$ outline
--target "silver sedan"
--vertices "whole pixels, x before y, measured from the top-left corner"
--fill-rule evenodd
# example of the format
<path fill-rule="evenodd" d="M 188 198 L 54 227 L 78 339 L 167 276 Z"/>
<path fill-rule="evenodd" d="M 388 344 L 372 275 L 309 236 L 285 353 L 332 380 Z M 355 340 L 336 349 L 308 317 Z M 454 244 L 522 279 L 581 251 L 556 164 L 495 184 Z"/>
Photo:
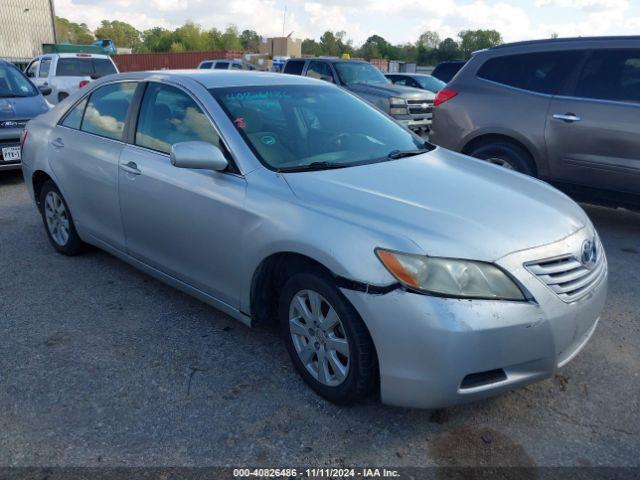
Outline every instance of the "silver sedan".
<path fill-rule="evenodd" d="M 414 407 L 438 407 L 478 399 L 549 377 L 578 354 L 594 332 L 606 298 L 607 260 L 594 227 L 578 205 L 545 183 L 427 144 L 379 111 L 340 88 L 308 78 L 264 73 L 202 71 L 142 72 L 107 77 L 88 86 L 28 124 L 22 155 L 24 179 L 43 217 L 45 229 L 54 248 L 65 255 L 79 254 L 87 243 L 97 246 L 150 274 L 222 310 L 246 324 L 277 321 L 296 369 L 314 391 L 333 402 L 350 403 L 379 391 L 384 403 Z"/>

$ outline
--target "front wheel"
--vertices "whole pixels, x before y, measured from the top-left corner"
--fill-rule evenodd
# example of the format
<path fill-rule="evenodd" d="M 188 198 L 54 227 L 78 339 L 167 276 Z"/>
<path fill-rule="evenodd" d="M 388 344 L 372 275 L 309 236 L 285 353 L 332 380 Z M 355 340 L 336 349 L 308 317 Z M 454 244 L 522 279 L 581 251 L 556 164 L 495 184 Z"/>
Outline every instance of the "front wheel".
<path fill-rule="evenodd" d="M 348 404 L 366 398 L 374 389 L 377 379 L 377 362 L 374 346 L 367 329 L 352 305 L 342 296 L 330 277 L 319 272 L 294 274 L 285 284 L 280 296 L 279 309 L 279 319 L 283 337 L 292 360 L 299 373 L 312 389 L 327 400 L 340 404 Z"/>
<path fill-rule="evenodd" d="M 469 154 L 471 156 L 505 168 L 517 171 L 532 176 L 536 174 L 534 162 L 528 153 L 522 148 L 515 144 L 507 142 L 497 142 L 493 143 L 487 143 L 473 149 Z"/>
<path fill-rule="evenodd" d="M 44 185 L 41 191 L 40 198 L 41 213 L 46 231 L 49 239 L 56 250 L 62 254 L 71 256 L 76 255 L 82 251 L 83 243 L 76 231 L 69 209 L 61 193 L 55 184 L 49 180 Z"/>

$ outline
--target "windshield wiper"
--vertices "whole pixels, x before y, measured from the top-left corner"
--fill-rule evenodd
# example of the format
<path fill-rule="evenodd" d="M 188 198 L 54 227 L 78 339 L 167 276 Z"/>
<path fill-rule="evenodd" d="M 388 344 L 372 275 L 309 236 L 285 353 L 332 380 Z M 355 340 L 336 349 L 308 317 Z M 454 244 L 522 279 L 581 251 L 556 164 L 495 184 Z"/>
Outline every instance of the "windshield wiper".
<path fill-rule="evenodd" d="M 313 162 L 309 164 L 280 168 L 276 170 L 279 172 L 291 172 L 306 171 L 321 170 L 332 169 L 345 168 L 349 166 L 344 164 L 322 161 L 320 162 Z"/>
<path fill-rule="evenodd" d="M 429 152 L 432 150 L 425 148 L 421 149 L 411 150 L 394 150 L 390 152 L 386 157 L 394 160 L 397 159 L 414 156 Z"/>

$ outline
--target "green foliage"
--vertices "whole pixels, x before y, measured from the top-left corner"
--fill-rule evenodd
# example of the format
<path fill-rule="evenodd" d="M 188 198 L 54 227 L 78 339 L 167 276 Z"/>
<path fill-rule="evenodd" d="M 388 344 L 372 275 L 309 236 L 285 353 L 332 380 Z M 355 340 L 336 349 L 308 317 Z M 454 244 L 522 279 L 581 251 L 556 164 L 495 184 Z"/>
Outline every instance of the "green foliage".
<path fill-rule="evenodd" d="M 492 47 L 504 43 L 501 34 L 495 30 L 464 30 L 457 35 L 460 39 L 460 48 L 465 58 L 470 58 L 471 54 L 475 51 Z"/>
<path fill-rule="evenodd" d="M 112 21 L 102 20 L 100 26 L 96 29 L 95 34 L 98 39 L 112 39 L 118 47 L 137 49 L 141 43 L 141 33 L 130 24 L 116 20 Z"/>
<path fill-rule="evenodd" d="M 376 58 L 404 61 L 421 65 L 434 65 L 442 61 L 464 59 L 469 58 L 474 51 L 490 47 L 502 43 L 502 36 L 496 30 L 463 30 L 458 35 L 458 41 L 452 38 L 441 39 L 436 31 L 424 31 L 414 43 L 394 45 L 379 35 L 372 35 L 358 48 L 354 48 L 353 43 L 344 31 L 327 31 L 318 39 L 305 38 L 302 43 L 302 54 L 339 57 L 346 53 L 355 58 L 363 58 L 368 60 Z M 169 52 L 219 50 L 248 51 L 257 52 L 259 48 L 260 36 L 256 31 L 246 29 L 241 32 L 235 25 L 230 25 L 223 31 L 215 28 L 204 30 L 196 23 L 189 21 L 172 31 L 161 27 L 157 27 L 140 32 L 125 22 L 103 20 L 95 33 L 98 38 L 112 38 L 117 46 L 133 48 L 135 52 Z M 57 17 L 56 24 L 60 41 L 82 44 L 91 43 L 94 39 L 86 24 L 76 24 L 65 19 Z"/>
<path fill-rule="evenodd" d="M 83 45 L 90 44 L 96 39 L 86 24 L 82 23 L 80 24 L 73 22 L 61 17 L 56 17 L 56 25 L 57 39 L 59 43 L 68 42 L 74 44 Z"/>

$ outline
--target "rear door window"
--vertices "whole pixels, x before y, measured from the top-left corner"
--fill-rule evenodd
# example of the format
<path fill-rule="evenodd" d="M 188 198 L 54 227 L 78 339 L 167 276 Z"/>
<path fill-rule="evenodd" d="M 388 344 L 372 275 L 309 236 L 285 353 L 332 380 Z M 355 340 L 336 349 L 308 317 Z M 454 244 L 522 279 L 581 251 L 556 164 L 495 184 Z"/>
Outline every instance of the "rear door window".
<path fill-rule="evenodd" d="M 555 51 L 513 55 L 492 58 L 486 61 L 478 71 L 478 77 L 505 85 L 538 93 L 555 94 L 566 82 L 568 77 L 583 53 L 576 51 Z"/>
<path fill-rule="evenodd" d="M 71 128 L 78 130 L 80 129 L 85 109 L 87 103 L 87 99 L 85 98 L 70 111 L 65 117 L 62 123 L 63 126 Z"/>
<path fill-rule="evenodd" d="M 229 63 L 227 62 L 216 62 L 214 69 L 228 69 L 229 67 Z"/>
<path fill-rule="evenodd" d="M 209 119 L 191 97 L 183 91 L 175 87 L 151 82 L 147 88 L 141 105 L 134 144 L 165 153 L 170 153 L 171 146 L 177 143 L 189 141 L 204 141 L 219 147 L 219 137 Z"/>
<path fill-rule="evenodd" d="M 290 60 L 285 65 L 283 73 L 298 75 L 301 75 L 304 67 L 304 61 Z"/>
<path fill-rule="evenodd" d="M 118 73 L 114 65 L 110 60 L 106 59 L 98 59 L 100 58 L 92 60 L 94 68 L 94 76 L 98 78 L 108 75 Z"/>
<path fill-rule="evenodd" d="M 624 49 L 620 50 L 598 50 L 591 53 L 584 66 L 576 85 L 575 96 L 579 97 L 606 100 L 640 103 L 640 49 Z"/>
<path fill-rule="evenodd" d="M 131 101 L 136 88 L 137 84 L 132 82 L 114 84 L 106 85 L 95 90 L 91 95 L 87 104 L 80 130 L 116 140 L 122 140 L 125 122 Z"/>

